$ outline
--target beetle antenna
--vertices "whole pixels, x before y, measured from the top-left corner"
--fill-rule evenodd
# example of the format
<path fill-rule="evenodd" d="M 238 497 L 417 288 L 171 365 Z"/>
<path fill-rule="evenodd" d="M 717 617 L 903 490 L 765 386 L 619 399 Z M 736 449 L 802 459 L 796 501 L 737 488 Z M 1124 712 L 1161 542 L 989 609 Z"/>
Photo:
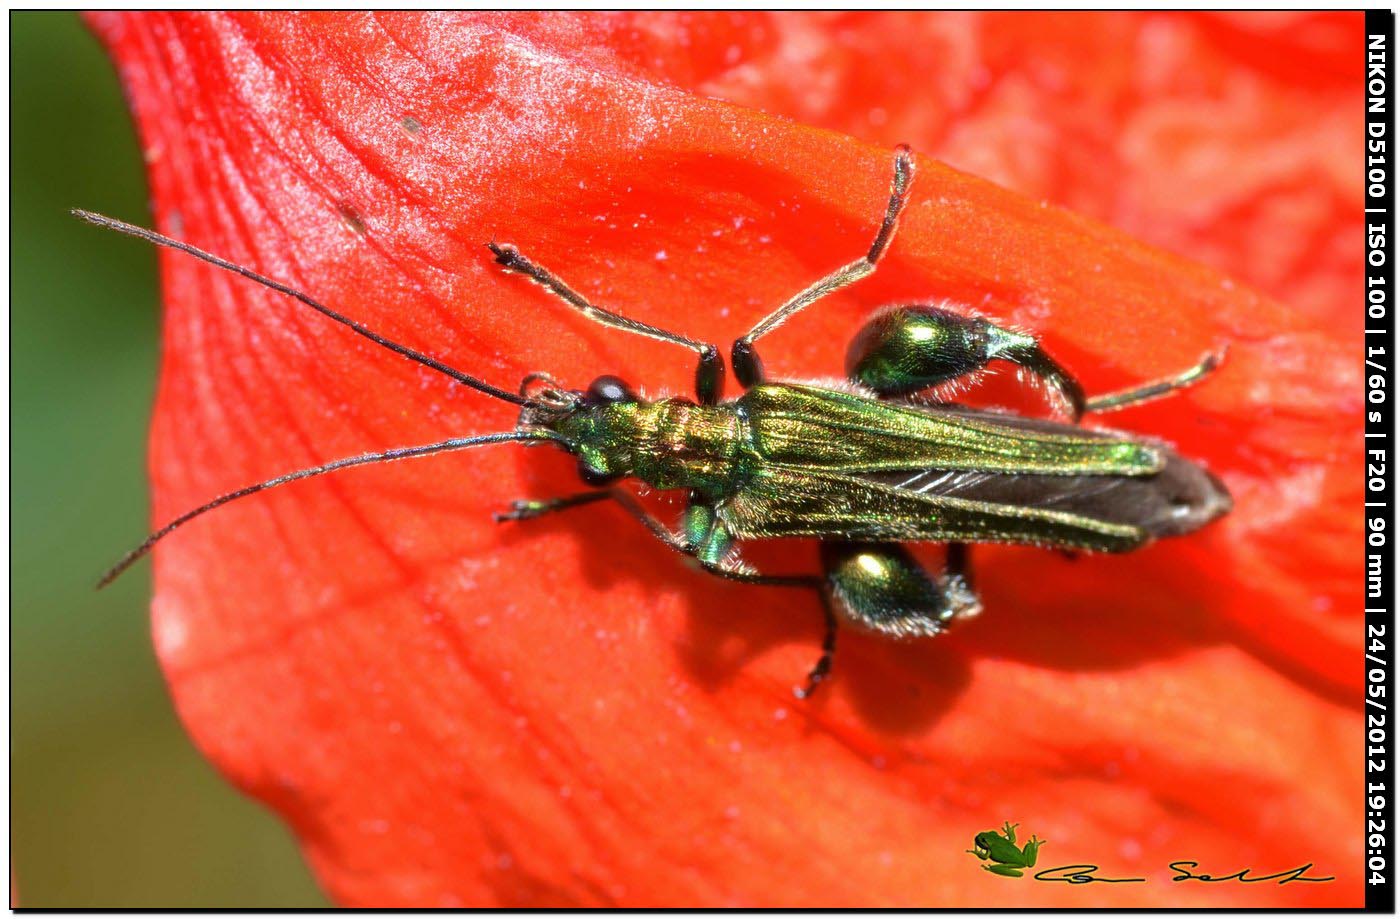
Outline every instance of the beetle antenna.
<path fill-rule="evenodd" d="M 193 246 L 146 228 L 77 208 L 70 211 L 75 216 L 92 224 L 145 240 L 154 244 L 182 251 L 201 260 L 234 273 L 293 298 L 381 346 L 499 400 L 538 410 L 548 410 L 544 406 L 457 370 L 427 355 L 382 336 L 360 323 L 314 300 L 305 293 Z"/>
<path fill-rule="evenodd" d="M 106 586 L 149 552 L 160 540 L 194 518 L 237 499 L 299 480 L 354 466 L 393 461 L 488 444 L 545 440 L 558 440 L 554 434 L 538 431 L 515 431 L 445 440 L 436 443 L 353 456 L 286 474 L 224 494 L 176 518 L 150 535 L 141 544 L 130 551 L 101 577 L 96 586 L 99 590 Z"/>

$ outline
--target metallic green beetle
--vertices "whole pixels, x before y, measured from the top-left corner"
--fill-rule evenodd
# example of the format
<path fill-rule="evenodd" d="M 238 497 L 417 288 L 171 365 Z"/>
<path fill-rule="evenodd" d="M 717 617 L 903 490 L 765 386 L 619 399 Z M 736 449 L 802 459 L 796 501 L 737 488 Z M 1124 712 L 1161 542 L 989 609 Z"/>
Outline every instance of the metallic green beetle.
<path fill-rule="evenodd" d="M 1158 397 L 1195 382 L 1219 364 L 1214 354 L 1178 376 L 1110 395 L 1087 399 L 1079 385 L 1031 336 L 926 304 L 889 307 L 877 314 L 854 339 L 848 357 L 848 384 L 767 382 L 753 342 L 815 301 L 872 273 L 892 240 L 912 183 L 914 162 L 903 146 L 896 152 L 893 190 L 869 252 L 798 293 L 733 344 L 730 361 L 745 393 L 733 401 L 720 401 L 724 370 L 718 347 L 657 328 L 594 305 L 510 245 L 488 244 L 499 264 L 534 281 L 595 322 L 695 350 L 697 399 L 646 400 L 615 376 L 598 377 L 585 392 L 567 389 L 545 374 L 530 374 L 515 395 L 386 338 L 278 282 L 160 234 L 87 212 L 74 212 L 90 222 L 175 248 L 287 294 L 378 344 L 478 390 L 522 407 L 516 430 L 357 456 L 298 471 L 221 496 L 165 525 L 124 558 L 101 579 L 105 585 L 181 524 L 231 500 L 336 469 L 503 442 L 550 442 L 577 456 L 588 491 L 563 497 L 516 501 L 497 521 L 518 521 L 603 500 L 616 502 L 666 544 L 717 576 L 757 585 L 812 589 L 821 601 L 827 627 L 821 656 L 798 695 L 805 698 L 830 672 L 840 619 L 899 638 L 937 636 L 953 621 L 981 611 L 968 572 L 969 542 L 1001 542 L 1109 552 L 1128 551 L 1160 537 L 1189 533 L 1230 510 L 1230 497 L 1216 477 L 1159 442 L 1076 426 L 1084 412 L 1107 411 Z M 1070 421 L 1042 420 L 934 402 L 928 391 L 973 375 L 994 359 L 1009 362 L 1037 379 Z M 820 538 L 822 574 L 773 575 L 753 571 L 738 559 L 738 541 L 777 537 Z M 679 531 L 662 522 L 617 482 L 630 476 L 656 489 L 685 489 L 689 500 Z M 901 544 L 911 540 L 949 543 L 945 571 L 930 575 Z"/>

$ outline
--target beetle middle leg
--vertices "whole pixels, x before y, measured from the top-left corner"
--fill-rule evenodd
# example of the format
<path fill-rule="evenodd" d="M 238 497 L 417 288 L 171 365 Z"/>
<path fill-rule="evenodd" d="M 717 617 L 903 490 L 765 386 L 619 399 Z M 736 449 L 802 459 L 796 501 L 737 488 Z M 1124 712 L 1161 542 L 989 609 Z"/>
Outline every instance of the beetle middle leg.
<path fill-rule="evenodd" d="M 675 532 L 646 509 L 630 492 L 614 488 L 580 493 L 553 499 L 514 501 L 510 511 L 493 515 L 497 522 L 528 520 L 552 512 L 582 506 L 604 500 L 612 500 L 643 524 L 656 538 L 674 550 L 696 561 L 705 572 L 728 580 L 758 586 L 810 589 L 818 596 L 823 613 L 825 629 L 820 657 L 809 673 L 805 687 L 794 691 L 799 698 L 808 698 L 819 684 L 829 676 L 834 658 L 838 622 L 825 577 L 810 575 L 770 575 L 753 571 L 725 560 L 733 540 L 716 518 L 713 509 L 696 501 L 688 507 L 681 531 Z"/>
<path fill-rule="evenodd" d="M 877 263 L 887 250 L 896 229 L 899 216 L 907 200 L 914 172 L 913 160 L 908 147 L 901 145 L 896 152 L 893 185 L 885 216 L 871 246 L 866 255 L 844 266 L 805 289 L 776 309 L 732 345 L 731 361 L 737 380 L 747 389 L 763 380 L 762 363 L 753 347 L 755 340 L 777 327 L 797 312 L 824 297 L 873 273 Z"/>

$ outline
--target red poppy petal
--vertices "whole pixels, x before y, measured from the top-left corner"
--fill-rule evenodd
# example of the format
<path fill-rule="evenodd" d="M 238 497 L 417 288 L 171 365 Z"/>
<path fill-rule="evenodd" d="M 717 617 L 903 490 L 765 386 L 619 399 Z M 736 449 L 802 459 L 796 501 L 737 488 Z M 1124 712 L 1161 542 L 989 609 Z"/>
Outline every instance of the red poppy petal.
<path fill-rule="evenodd" d="M 1238 500 L 1233 515 L 1200 534 L 1123 557 L 1078 559 L 1018 548 L 978 552 L 987 615 L 944 640 L 904 645 L 846 633 L 834 681 L 808 704 L 790 696 L 816 655 L 820 618 L 811 597 L 718 583 L 688 569 L 616 509 L 601 506 L 506 528 L 489 519 L 512 498 L 576 491 L 571 461 L 550 451 L 498 447 L 334 474 L 232 505 L 174 535 L 157 554 L 154 636 L 180 712 L 199 746 L 235 782 L 287 817 L 328 891 L 345 905 L 1084 905 L 1080 888 L 992 877 L 966 851 L 974 834 L 1012 818 L 1047 840 L 1046 865 L 1086 860 L 1149 882 L 1093 890 L 1094 905 L 1357 905 L 1360 901 L 1359 725 L 1354 716 L 1358 491 L 1352 454 L 1360 394 L 1349 314 L 1292 308 L 1099 224 L 921 158 L 910 208 L 881 271 L 764 340 L 773 373 L 832 375 L 859 320 L 880 302 L 943 297 L 1032 329 L 1097 392 L 1182 368 L 1221 343 L 1233 346 L 1227 368 L 1186 395 L 1109 420 L 1171 441 L 1224 476 Z M 854 123 L 859 76 L 905 39 L 889 20 L 731 15 L 99 14 L 92 20 L 117 59 L 140 124 L 161 229 L 298 286 L 373 328 L 504 386 L 545 367 L 573 386 L 614 371 L 655 392 L 686 392 L 693 367 L 677 349 L 600 329 L 493 266 L 484 241 L 513 242 L 602 304 L 705 340 L 727 342 L 792 292 L 864 250 L 889 190 L 891 151 L 755 110 L 783 110 L 786 33 L 808 22 L 809 53 L 846 75 L 822 124 Z M 159 520 L 236 486 L 342 455 L 512 427 L 514 411 L 383 351 L 280 297 L 182 256 L 165 256 L 165 357 L 151 444 Z M 1010 49 L 1034 42 L 1009 19 L 920 18 L 956 37 L 963 22 L 985 37 L 956 67 L 984 66 L 1001 101 L 975 117 L 932 105 L 898 109 L 970 157 L 979 120 L 1037 106 Z M 1297 77 L 1240 61 L 1232 20 L 1094 20 L 1205 68 L 1219 85 L 1243 78 L 1274 89 Z M 1103 194 L 1146 195 L 1168 131 L 1114 132 L 1108 105 L 1083 115 L 1111 150 L 1145 147 Z M 1165 865 L 1186 857 L 1223 873 L 1315 863 L 1329 884 L 1177 885 Z M 1046 106 L 1044 142 L 1025 161 L 1045 163 L 1079 93 L 1116 84 L 1102 57 L 1065 54 L 1066 99 Z M 767 567 L 810 568 L 810 544 L 755 551 Z M 1045 195 L 1076 205 L 1087 166 L 1045 179 Z M 1319 233 L 1336 216 L 1305 211 L 1279 220 L 1281 234 Z M 754 82 L 742 108 L 687 91 L 741 85 L 748 66 Z M 1185 52 L 1151 30 L 1155 22 L 1196 37 Z M 1150 81 L 1130 97 L 1165 105 Z M 1272 190 L 1253 187 L 1247 206 L 1264 208 Z"/>

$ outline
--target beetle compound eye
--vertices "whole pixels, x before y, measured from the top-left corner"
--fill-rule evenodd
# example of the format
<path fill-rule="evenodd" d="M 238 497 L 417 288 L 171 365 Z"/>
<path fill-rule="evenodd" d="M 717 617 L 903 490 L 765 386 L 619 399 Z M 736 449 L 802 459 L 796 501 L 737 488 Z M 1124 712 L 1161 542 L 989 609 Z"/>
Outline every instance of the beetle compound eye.
<path fill-rule="evenodd" d="M 636 401 L 636 396 L 626 383 L 618 377 L 610 375 L 605 375 L 597 378 L 590 384 L 587 395 L 588 401 L 597 404 L 606 404 Z"/>

